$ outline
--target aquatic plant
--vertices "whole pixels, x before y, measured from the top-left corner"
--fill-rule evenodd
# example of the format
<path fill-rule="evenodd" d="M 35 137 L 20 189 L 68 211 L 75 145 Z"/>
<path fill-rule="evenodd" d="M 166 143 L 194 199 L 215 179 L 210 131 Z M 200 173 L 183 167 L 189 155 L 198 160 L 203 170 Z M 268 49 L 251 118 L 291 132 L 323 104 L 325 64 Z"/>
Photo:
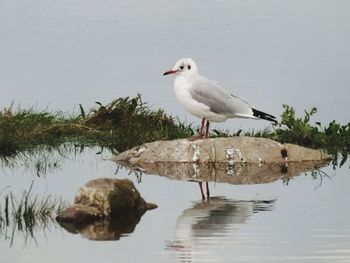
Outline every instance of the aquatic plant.
<path fill-rule="evenodd" d="M 146 142 L 168 139 L 187 138 L 193 135 L 198 128 L 184 122 L 167 114 L 161 109 L 154 110 L 141 100 L 141 95 L 132 98 L 128 97 L 116 99 L 106 106 L 96 101 L 96 106 L 87 111 L 80 105 L 80 114 L 66 117 L 62 112 L 37 112 L 32 109 L 28 110 L 15 110 L 11 107 L 0 112 L 0 157 L 6 158 L 23 153 L 31 154 L 37 149 L 45 149 L 45 151 L 51 151 L 65 145 L 82 150 L 86 147 L 101 147 L 101 151 L 106 148 L 114 152 L 122 151 Z M 325 149 L 334 156 L 335 164 L 343 165 L 346 161 L 350 150 L 350 123 L 342 125 L 334 121 L 325 126 L 318 122 L 312 123 L 312 116 L 317 112 L 316 108 L 306 111 L 303 117 L 297 116 L 293 107 L 284 104 L 280 123 L 260 131 L 244 131 L 240 130 L 233 132 L 212 130 L 210 136 L 215 137 L 238 136 L 251 136 L 269 138 L 285 143 L 294 143 L 308 147 Z"/>
<path fill-rule="evenodd" d="M 190 125 L 180 121 L 167 114 L 161 109 L 153 110 L 142 101 L 140 94 L 134 98 L 119 98 L 105 106 L 97 102 L 98 107 L 92 109 L 86 114 L 82 106 L 80 106 L 81 113 L 77 116 L 65 117 L 62 112 L 51 113 L 49 112 L 36 112 L 32 109 L 28 110 L 19 110 L 15 111 L 10 108 L 0 112 L 0 155 L 5 157 L 17 155 L 19 152 L 30 151 L 37 147 L 45 147 L 46 150 L 54 149 L 63 144 L 68 144 L 82 147 L 91 147 L 98 146 L 105 147 L 119 151 L 153 140 L 181 138 L 192 136 L 193 131 Z"/>
<path fill-rule="evenodd" d="M 24 191 L 20 197 L 16 198 L 9 188 L 3 189 L 0 193 L 1 200 L 0 201 L 0 236 L 3 236 L 6 240 L 10 239 L 11 246 L 14 241 L 15 235 L 19 233 L 22 233 L 26 242 L 29 238 L 35 239 L 34 233 L 35 229 L 45 230 L 49 224 L 54 222 L 55 217 L 62 209 L 66 207 L 65 203 L 60 199 L 56 199 L 49 196 L 40 199 L 38 195 L 33 195 L 32 193 L 33 181 L 28 190 Z"/>
<path fill-rule="evenodd" d="M 287 105 L 283 105 L 284 110 L 281 116 L 281 120 L 280 124 L 276 125 L 275 131 L 268 135 L 268 137 L 275 139 L 283 143 L 293 143 L 313 148 L 319 148 L 327 150 L 327 152 L 333 155 L 333 164 L 336 165 L 342 166 L 346 161 L 350 151 L 350 123 L 343 125 L 337 123 L 334 120 L 327 125 L 323 126 L 320 122 L 311 123 L 311 117 L 318 111 L 315 107 L 308 111 L 304 110 L 305 114 L 303 117 L 297 117 L 293 107 Z"/>
<path fill-rule="evenodd" d="M 333 166 L 342 166 L 346 161 L 350 152 L 350 121 L 348 124 L 342 125 L 338 123 L 334 120 L 327 125 L 323 125 L 319 122 L 312 123 L 311 118 L 318 110 L 314 107 L 309 110 L 304 110 L 304 116 L 297 116 L 294 108 L 288 105 L 283 105 L 283 111 L 281 115 L 280 123 L 276 124 L 269 128 L 258 131 L 246 131 L 244 133 L 241 129 L 235 132 L 231 133 L 227 131 L 213 130 L 210 136 L 213 137 L 246 136 L 260 137 L 273 139 L 282 143 L 292 143 L 316 149 L 322 149 L 327 150 L 328 153 L 333 155 Z"/>
<path fill-rule="evenodd" d="M 88 115 L 80 114 L 83 117 L 82 124 L 91 128 L 99 132 L 102 137 L 97 138 L 100 146 L 111 146 L 119 151 L 124 150 L 143 143 L 156 140 L 165 139 L 185 138 L 193 135 L 193 131 L 191 125 L 181 122 L 170 115 L 166 114 L 163 109 L 152 110 L 147 104 L 143 102 L 140 95 L 133 98 L 120 98 L 113 101 L 108 105 L 104 106 L 100 103 L 96 103 L 100 106 L 96 109 L 92 109 Z"/>
<path fill-rule="evenodd" d="M 11 108 L 0 111 L 0 154 L 3 156 L 11 156 L 23 151 L 33 149 L 34 146 L 44 145 L 48 147 L 55 147 L 67 141 L 68 138 L 76 133 L 77 118 L 66 118 L 62 112 L 53 113 L 47 112 L 35 112 L 33 109 L 25 110 L 20 109 L 15 111 Z"/>

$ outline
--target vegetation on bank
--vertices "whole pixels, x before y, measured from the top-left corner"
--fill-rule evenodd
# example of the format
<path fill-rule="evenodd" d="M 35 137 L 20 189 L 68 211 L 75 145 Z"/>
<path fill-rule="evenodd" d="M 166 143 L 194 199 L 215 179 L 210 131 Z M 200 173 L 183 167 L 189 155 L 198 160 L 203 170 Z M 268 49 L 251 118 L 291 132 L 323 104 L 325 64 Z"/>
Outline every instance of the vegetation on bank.
<path fill-rule="evenodd" d="M 86 113 L 84 109 L 80 105 L 80 114 L 73 116 L 66 117 L 62 112 L 37 112 L 31 109 L 27 110 L 20 109 L 15 111 L 12 109 L 5 109 L 0 112 L 0 155 L 5 156 L 12 156 L 21 152 L 33 150 L 36 147 L 54 148 L 67 143 L 75 146 L 88 147 L 100 146 L 121 151 L 145 142 L 162 139 L 168 139 L 183 138 L 193 135 L 192 126 L 181 122 L 168 115 L 162 110 L 153 110 L 142 101 L 141 96 L 133 98 L 120 98 L 105 106 L 97 102 L 97 106 Z"/>
<path fill-rule="evenodd" d="M 324 127 L 320 122 L 311 123 L 311 117 L 318 112 L 314 106 L 310 111 L 304 110 L 304 116 L 300 117 L 297 116 L 293 107 L 287 105 L 283 105 L 283 111 L 281 115 L 280 122 L 272 127 L 273 128 L 260 131 L 250 132 L 244 132 L 243 135 L 248 136 L 261 137 L 273 139 L 282 143 L 291 143 L 315 149 L 325 149 L 328 153 L 333 155 L 333 163 L 340 166 L 344 164 L 350 152 L 350 123 L 343 125 L 337 123 L 334 120 Z M 243 134 L 241 130 L 232 135 L 221 131 L 214 130 L 215 136 L 238 136 Z"/>
<path fill-rule="evenodd" d="M 69 144 L 79 147 L 91 147 L 98 146 L 117 151 L 123 151 L 134 146 L 151 141 L 165 139 L 187 138 L 197 133 L 198 127 L 183 122 L 165 113 L 162 109 L 154 110 L 141 100 L 141 95 L 131 98 L 127 97 L 117 99 L 105 106 L 97 102 L 96 107 L 86 112 L 80 105 L 80 113 L 69 117 L 60 112 L 37 112 L 33 110 L 14 109 L 5 109 L 0 112 L 0 156 L 13 156 L 21 152 L 32 151 L 40 146 L 50 150 L 65 144 Z M 339 151 L 343 155 L 342 162 L 344 162 L 350 150 L 350 123 L 342 125 L 333 121 L 327 125 L 311 122 L 311 118 L 316 112 L 316 108 L 306 111 L 304 116 L 300 117 L 296 116 L 295 111 L 292 107 L 284 105 L 280 123 L 266 130 L 254 132 L 245 132 L 239 131 L 231 133 L 215 130 L 211 132 L 211 137 L 226 136 L 238 136 L 242 135 L 271 138 L 281 142 L 294 143 L 308 147 L 325 149 L 336 156 Z"/>

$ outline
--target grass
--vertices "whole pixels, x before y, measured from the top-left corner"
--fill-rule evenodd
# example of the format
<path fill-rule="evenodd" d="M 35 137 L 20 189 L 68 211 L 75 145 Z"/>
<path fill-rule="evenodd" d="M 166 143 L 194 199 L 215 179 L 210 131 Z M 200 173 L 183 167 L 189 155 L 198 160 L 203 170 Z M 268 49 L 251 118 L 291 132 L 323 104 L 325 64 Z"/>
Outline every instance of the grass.
<path fill-rule="evenodd" d="M 319 148 L 324 149 L 334 156 L 332 164 L 341 166 L 345 163 L 350 152 L 350 122 L 346 124 L 342 125 L 338 123 L 334 120 L 327 125 L 323 125 L 319 122 L 311 123 L 311 118 L 317 111 L 316 107 L 308 111 L 304 110 L 305 114 L 303 117 L 297 117 L 293 108 L 287 105 L 283 105 L 284 110 L 281 116 L 282 122 L 276 130 L 274 136 L 279 142 L 289 142 L 313 148 Z"/>
<path fill-rule="evenodd" d="M 6 156 L 11 156 L 24 151 L 31 149 L 36 146 L 44 145 L 50 147 L 57 146 L 67 141 L 68 138 L 77 132 L 76 126 L 77 118 L 65 118 L 62 113 L 36 112 L 33 110 L 18 110 L 15 112 L 11 109 L 4 109 L 0 114 L 0 143 L 1 155 Z"/>
<path fill-rule="evenodd" d="M 333 166 L 342 166 L 346 161 L 350 152 L 350 121 L 348 124 L 342 125 L 338 123 L 334 120 L 327 125 L 323 125 L 319 122 L 312 123 L 312 116 L 317 113 L 317 109 L 314 107 L 309 110 L 304 110 L 304 116 L 296 116 L 295 109 L 288 105 L 283 105 L 283 111 L 281 115 L 281 119 L 279 124 L 273 125 L 271 129 L 267 129 L 260 131 L 243 132 L 240 130 L 232 134 L 225 132 L 214 130 L 212 136 L 212 137 L 239 136 L 241 135 L 268 138 L 273 139 L 282 143 L 292 143 L 315 149 L 323 149 L 333 156 Z"/>
<path fill-rule="evenodd" d="M 14 156 L 21 152 L 29 151 L 39 147 L 43 147 L 47 150 L 57 147 L 65 143 L 77 146 L 86 147 L 100 146 L 121 151 L 140 144 L 154 140 L 167 139 L 183 138 L 191 136 L 193 133 L 191 126 L 181 122 L 168 115 L 162 110 L 151 110 L 141 99 L 141 95 L 134 98 L 120 98 L 105 106 L 97 102 L 98 107 L 93 109 L 86 113 L 84 109 L 80 106 L 81 112 L 78 116 L 65 117 L 63 113 L 37 112 L 33 110 L 20 110 L 14 111 L 10 108 L 0 112 L 0 153 L 3 157 Z"/>
<path fill-rule="evenodd" d="M 99 103 L 98 109 L 92 109 L 86 117 L 82 110 L 83 120 L 80 122 L 85 126 L 90 127 L 93 131 L 97 131 L 102 136 L 98 138 L 99 145 L 106 146 L 111 146 L 120 151 L 124 150 L 143 143 L 156 140 L 166 139 L 185 138 L 193 135 L 193 131 L 190 125 L 183 123 L 171 116 L 165 113 L 163 109 L 152 110 L 147 104 L 143 102 L 140 95 L 134 98 L 120 98 L 105 106 Z"/>
<path fill-rule="evenodd" d="M 7 157 L 15 156 L 21 153 L 31 153 L 39 149 L 49 151 L 65 145 L 72 145 L 76 148 L 93 147 L 98 146 L 119 152 L 146 142 L 157 140 L 184 138 L 192 136 L 198 128 L 180 121 L 172 116 L 165 113 L 162 109 L 154 110 L 144 103 L 140 95 L 133 98 L 128 97 L 116 99 L 106 106 L 96 101 L 96 106 L 87 112 L 80 104 L 80 113 L 73 116 L 67 116 L 60 112 L 53 113 L 47 112 L 37 112 L 33 110 L 18 110 L 6 109 L 0 112 L 0 156 Z M 212 129 L 211 137 L 236 136 L 252 136 L 270 138 L 282 142 L 294 143 L 308 147 L 325 149 L 335 156 L 336 161 L 341 164 L 345 162 L 350 150 L 350 123 L 343 125 L 333 121 L 325 126 L 318 122 L 312 123 L 312 116 L 317 112 L 316 108 L 306 111 L 302 117 L 296 116 L 294 108 L 284 104 L 280 124 L 274 125 L 268 130 L 244 132 L 241 130 L 231 133 Z M 340 152 L 341 159 L 337 159 Z"/>
<path fill-rule="evenodd" d="M 11 241 L 11 246 L 14 241 L 15 234 L 19 232 L 24 234 L 25 240 L 31 238 L 35 240 L 34 232 L 35 228 L 46 229 L 49 223 L 54 221 L 55 217 L 65 206 L 61 199 L 54 199 L 50 196 L 40 199 L 38 196 L 31 193 L 33 185 L 33 182 L 27 191 L 23 192 L 18 200 L 7 187 L 0 192 L 0 234 Z"/>

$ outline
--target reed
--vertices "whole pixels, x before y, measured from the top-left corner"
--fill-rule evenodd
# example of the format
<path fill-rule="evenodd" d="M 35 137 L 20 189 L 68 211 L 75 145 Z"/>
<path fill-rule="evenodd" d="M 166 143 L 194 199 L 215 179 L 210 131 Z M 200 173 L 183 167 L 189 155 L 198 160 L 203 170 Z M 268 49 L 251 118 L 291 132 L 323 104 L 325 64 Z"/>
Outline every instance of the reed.
<path fill-rule="evenodd" d="M 16 233 L 22 233 L 27 241 L 29 237 L 35 239 L 34 232 L 37 229 L 43 230 L 47 228 L 49 224 L 54 222 L 55 217 L 60 211 L 66 207 L 66 205 L 61 199 L 53 198 L 50 195 L 39 199 L 39 196 L 32 193 L 33 181 L 28 190 L 23 191 L 21 195 L 16 198 L 9 188 L 3 189 L 0 193 L 0 236 L 3 236 L 6 240 L 10 239 L 12 245 Z"/>

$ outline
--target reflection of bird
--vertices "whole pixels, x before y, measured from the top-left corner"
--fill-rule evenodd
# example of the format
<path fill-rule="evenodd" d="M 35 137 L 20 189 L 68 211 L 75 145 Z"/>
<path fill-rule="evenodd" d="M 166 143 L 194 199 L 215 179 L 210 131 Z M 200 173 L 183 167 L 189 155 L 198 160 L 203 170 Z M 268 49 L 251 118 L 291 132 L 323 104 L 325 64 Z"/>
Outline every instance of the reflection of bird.
<path fill-rule="evenodd" d="M 239 118 L 264 119 L 269 121 L 276 122 L 276 118 L 271 115 L 252 108 L 247 102 L 231 94 L 218 83 L 205 77 L 200 75 L 196 63 L 190 58 L 183 58 L 177 61 L 173 69 L 165 72 L 163 75 L 174 74 L 176 75 L 174 86 L 176 97 L 180 104 L 190 113 L 197 117 L 202 118 L 202 123 L 200 131 L 199 138 L 202 138 L 205 121 L 207 121 L 206 126 L 206 138 L 208 137 L 209 121 L 218 122 L 222 122 L 229 118 Z"/>
<path fill-rule="evenodd" d="M 174 251 L 176 255 L 184 262 L 192 262 L 195 256 L 208 252 L 206 245 L 215 246 L 220 246 L 220 242 L 216 243 L 218 239 L 221 239 L 226 236 L 232 229 L 234 225 L 240 224 L 244 224 L 249 217 L 258 212 L 272 210 L 274 201 L 241 201 L 231 200 L 221 197 L 215 197 L 210 199 L 210 203 L 198 202 L 193 205 L 193 207 L 183 211 L 182 215 L 178 218 L 176 223 L 174 239 L 167 244 L 167 249 Z"/>

